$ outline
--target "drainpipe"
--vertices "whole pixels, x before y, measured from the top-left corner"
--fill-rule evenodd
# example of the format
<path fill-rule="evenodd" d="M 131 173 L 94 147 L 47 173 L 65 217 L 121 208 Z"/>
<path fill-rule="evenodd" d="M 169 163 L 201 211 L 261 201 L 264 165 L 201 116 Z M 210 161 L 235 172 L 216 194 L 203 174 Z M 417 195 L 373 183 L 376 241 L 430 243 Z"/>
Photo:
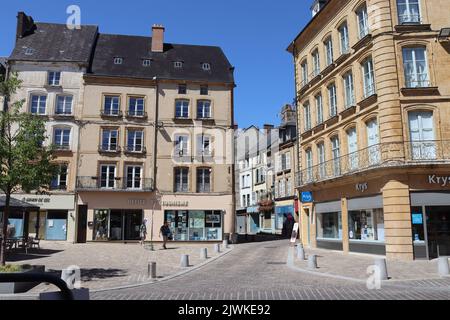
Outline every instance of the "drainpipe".
<path fill-rule="evenodd" d="M 153 153 L 152 157 L 153 165 L 153 191 L 157 191 L 157 184 L 156 180 L 157 174 L 157 145 L 158 139 L 159 123 L 158 125 L 159 119 L 159 84 L 158 80 L 160 80 L 155 76 L 153 79 L 155 82 L 156 95 L 154 119 L 154 136 Z"/>

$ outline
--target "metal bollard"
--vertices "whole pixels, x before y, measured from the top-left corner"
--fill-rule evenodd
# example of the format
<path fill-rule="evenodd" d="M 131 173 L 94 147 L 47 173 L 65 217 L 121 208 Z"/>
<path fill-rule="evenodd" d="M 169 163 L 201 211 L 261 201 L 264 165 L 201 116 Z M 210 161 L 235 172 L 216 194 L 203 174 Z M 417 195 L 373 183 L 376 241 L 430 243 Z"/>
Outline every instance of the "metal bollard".
<path fill-rule="evenodd" d="M 380 279 L 378 280 L 388 280 L 388 276 L 387 265 L 386 259 L 382 258 L 375 260 L 375 265 L 378 269 L 379 267 L 380 275 Z"/>
<path fill-rule="evenodd" d="M 226 250 L 229 246 L 229 244 L 228 240 L 223 240 L 223 246 Z"/>
<path fill-rule="evenodd" d="M 317 261 L 317 256 L 315 255 L 310 255 L 308 259 L 308 268 L 312 269 L 316 269 L 318 268 Z"/>
<path fill-rule="evenodd" d="M 440 276 L 446 276 L 450 275 L 450 271 L 448 259 L 450 258 L 448 257 L 439 257 L 438 262 L 438 271 Z"/>
<path fill-rule="evenodd" d="M 148 277 L 152 279 L 156 279 L 157 277 L 156 262 L 149 262 L 148 265 Z"/>
<path fill-rule="evenodd" d="M 181 260 L 181 266 L 182 268 L 186 268 L 189 267 L 189 255 L 182 255 Z"/>
<path fill-rule="evenodd" d="M 214 250 L 216 253 L 220 253 L 221 252 L 220 248 L 220 244 L 215 244 L 214 249 Z"/>
<path fill-rule="evenodd" d="M 202 248 L 200 252 L 200 258 L 206 260 L 208 257 L 207 252 L 207 248 Z"/>
<path fill-rule="evenodd" d="M 304 261 L 305 259 L 305 252 L 303 246 L 299 245 L 297 248 L 297 256 L 298 260 Z"/>

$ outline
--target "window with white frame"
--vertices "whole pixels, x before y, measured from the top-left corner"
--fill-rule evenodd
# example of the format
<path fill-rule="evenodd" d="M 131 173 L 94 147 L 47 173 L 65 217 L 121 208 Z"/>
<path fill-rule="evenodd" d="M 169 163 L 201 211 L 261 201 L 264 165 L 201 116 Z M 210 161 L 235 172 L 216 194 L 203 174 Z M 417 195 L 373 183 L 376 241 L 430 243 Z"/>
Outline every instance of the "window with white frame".
<path fill-rule="evenodd" d="M 197 103 L 197 118 L 200 119 L 211 119 L 212 115 L 211 108 L 211 101 L 207 100 L 199 100 Z"/>
<path fill-rule="evenodd" d="M 330 118 L 336 116 L 337 114 L 337 101 L 336 88 L 335 84 L 332 84 L 327 87 L 328 91 L 328 98 L 329 106 Z"/>
<path fill-rule="evenodd" d="M 318 173 L 319 175 L 320 180 L 321 179 L 325 178 L 326 174 L 326 170 L 325 163 L 326 160 L 325 155 L 325 146 L 323 142 L 317 145 L 317 151 L 319 167 Z"/>
<path fill-rule="evenodd" d="M 211 70 L 211 66 L 210 63 L 202 63 L 202 69 L 205 71 L 209 71 Z"/>
<path fill-rule="evenodd" d="M 375 94 L 375 83 L 374 74 L 373 63 L 372 58 L 367 58 L 369 59 L 364 60 L 362 64 L 363 79 L 364 89 L 364 98 L 366 98 L 374 94 Z"/>
<path fill-rule="evenodd" d="M 365 36 L 369 34 L 369 28 L 368 15 L 367 8 L 366 4 L 364 4 L 356 11 L 358 23 L 359 39 L 361 39 L 365 37 Z"/>
<path fill-rule="evenodd" d="M 323 115 L 323 103 L 322 96 L 323 95 L 319 94 L 315 96 L 316 111 L 317 119 L 317 123 L 318 125 L 322 123 L 323 123 L 324 118 Z"/>
<path fill-rule="evenodd" d="M 101 188 L 110 189 L 114 189 L 116 186 L 116 165 L 101 165 L 100 168 L 100 186 Z"/>
<path fill-rule="evenodd" d="M 174 169 L 175 173 L 175 182 L 174 191 L 177 192 L 188 192 L 189 190 L 189 169 L 187 168 L 176 168 Z"/>
<path fill-rule="evenodd" d="M 306 155 L 306 178 L 307 182 L 311 182 L 313 178 L 313 158 L 312 151 L 311 149 L 307 149 L 305 153 Z"/>
<path fill-rule="evenodd" d="M 310 106 L 309 102 L 305 102 L 303 106 L 304 114 L 304 131 L 308 131 L 311 130 L 311 113 Z"/>
<path fill-rule="evenodd" d="M 111 152 L 118 151 L 118 129 L 108 129 L 106 128 L 102 130 L 102 142 L 101 149 L 102 151 Z"/>
<path fill-rule="evenodd" d="M 284 198 L 285 196 L 285 184 L 283 180 L 279 180 L 278 182 L 279 188 L 279 196 L 280 198 Z"/>
<path fill-rule="evenodd" d="M 43 94 L 32 94 L 31 97 L 31 101 L 30 112 L 35 115 L 45 115 L 46 113 L 47 96 Z"/>
<path fill-rule="evenodd" d="M 347 22 L 345 22 L 338 28 L 340 39 L 340 52 L 341 54 L 345 54 L 349 52 L 349 35 Z"/>
<path fill-rule="evenodd" d="M 175 138 L 175 155 L 178 156 L 187 156 L 189 153 L 188 149 L 188 145 L 189 137 L 186 135 L 176 135 Z"/>
<path fill-rule="evenodd" d="M 348 165 L 350 170 L 357 170 L 359 161 L 358 152 L 357 133 L 356 128 L 352 128 L 348 130 L 347 131 L 347 139 L 348 153 L 349 161 Z"/>
<path fill-rule="evenodd" d="M 143 169 L 142 171 L 142 166 L 138 165 L 130 165 L 126 166 L 126 172 L 127 176 L 126 185 L 127 189 L 142 189 L 142 175 Z"/>
<path fill-rule="evenodd" d="M 291 196 L 293 195 L 292 190 L 292 180 L 290 178 L 286 178 L 286 196 Z"/>
<path fill-rule="evenodd" d="M 117 65 L 121 65 L 123 62 L 123 58 L 121 57 L 115 57 L 114 60 L 114 64 Z"/>
<path fill-rule="evenodd" d="M 53 144 L 55 145 L 57 149 L 61 149 L 66 150 L 70 149 L 70 144 L 71 128 L 54 128 Z"/>
<path fill-rule="evenodd" d="M 308 64 L 306 60 L 301 64 L 301 71 L 302 81 L 301 85 L 302 87 L 306 85 L 308 82 Z"/>
<path fill-rule="evenodd" d="M 58 115 L 72 115 L 73 97 L 69 95 L 58 95 L 57 97 L 57 101 L 55 113 Z"/>
<path fill-rule="evenodd" d="M 435 139 L 434 121 L 433 112 L 431 111 L 413 111 L 408 113 L 410 137 L 411 142 L 410 144 L 411 152 L 411 156 L 413 160 L 422 160 L 435 159 L 437 151 Z"/>
<path fill-rule="evenodd" d="M 198 135 L 197 138 L 197 155 L 200 156 L 209 156 L 212 154 L 211 149 L 211 137 L 207 135 Z"/>
<path fill-rule="evenodd" d="M 51 86 L 59 86 L 60 84 L 61 76 L 61 72 L 51 71 L 49 72 L 48 73 L 48 85 Z"/>
<path fill-rule="evenodd" d="M 332 138 L 331 139 L 331 146 L 333 165 L 333 174 L 336 176 L 340 175 L 341 170 L 340 161 L 340 142 L 338 137 L 336 136 Z"/>
<path fill-rule="evenodd" d="M 331 36 L 325 40 L 326 64 L 328 66 L 332 64 L 334 59 L 333 56 L 333 44 Z"/>
<path fill-rule="evenodd" d="M 420 4 L 419 0 L 397 0 L 397 4 L 399 24 L 417 24 L 421 22 L 420 8 Z"/>
<path fill-rule="evenodd" d="M 427 57 L 427 51 L 425 47 L 409 47 L 407 48 L 403 48 L 403 59 L 405 78 L 405 83 L 407 88 L 429 87 L 430 86 Z"/>
<path fill-rule="evenodd" d="M 128 115 L 131 116 L 141 117 L 144 116 L 145 112 L 145 99 L 142 97 L 129 97 L 128 102 L 129 103 L 128 110 Z"/>
<path fill-rule="evenodd" d="M 197 192 L 200 193 L 206 193 L 211 192 L 211 173 L 212 169 L 210 168 L 198 168 L 197 171 Z"/>
<path fill-rule="evenodd" d="M 351 72 L 349 72 L 344 75 L 343 80 L 344 78 L 345 98 L 345 107 L 348 108 L 354 106 L 355 104 L 354 86 L 353 81 L 353 76 Z"/>
<path fill-rule="evenodd" d="M 120 103 L 120 98 L 121 97 L 117 96 L 108 95 L 104 97 L 104 103 L 103 114 L 106 115 L 116 116 L 119 115 Z"/>
<path fill-rule="evenodd" d="M 151 59 L 143 59 L 143 66 L 146 67 L 150 67 L 151 65 Z"/>
<path fill-rule="evenodd" d="M 314 77 L 320 74 L 320 57 L 319 52 L 320 51 L 316 50 L 312 53 L 313 67 L 313 77 Z"/>
<path fill-rule="evenodd" d="M 190 117 L 189 116 L 189 101 L 187 100 L 177 100 L 176 103 L 175 117 L 181 119 Z"/>
<path fill-rule="evenodd" d="M 183 62 L 181 61 L 175 61 L 174 64 L 174 68 L 178 69 L 183 67 Z"/>
<path fill-rule="evenodd" d="M 369 159 L 369 164 L 372 165 L 377 164 L 381 161 L 380 156 L 379 135 L 379 131 L 377 119 L 369 120 L 366 124 L 367 136 L 367 140 Z"/>
<path fill-rule="evenodd" d="M 65 190 L 67 189 L 68 177 L 68 165 L 66 164 L 59 164 L 58 167 L 58 171 L 56 175 L 53 178 L 51 182 L 50 189 L 53 190 Z"/>
<path fill-rule="evenodd" d="M 137 130 L 133 129 L 127 131 L 127 151 L 130 152 L 142 152 L 143 150 L 143 140 L 144 134 L 143 130 Z"/>

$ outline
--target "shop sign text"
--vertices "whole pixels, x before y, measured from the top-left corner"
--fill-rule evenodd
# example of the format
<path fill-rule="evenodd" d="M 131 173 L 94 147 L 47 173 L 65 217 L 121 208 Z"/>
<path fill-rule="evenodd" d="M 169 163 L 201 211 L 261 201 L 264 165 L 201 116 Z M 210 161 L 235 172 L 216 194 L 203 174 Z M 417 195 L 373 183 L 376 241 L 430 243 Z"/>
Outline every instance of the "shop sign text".
<path fill-rule="evenodd" d="M 429 180 L 428 178 L 429 184 L 435 184 L 445 187 L 450 185 L 450 178 L 449 176 L 445 176 L 429 175 Z"/>
<path fill-rule="evenodd" d="M 163 207 L 189 207 L 189 202 L 187 201 L 163 201 L 162 204 Z"/>

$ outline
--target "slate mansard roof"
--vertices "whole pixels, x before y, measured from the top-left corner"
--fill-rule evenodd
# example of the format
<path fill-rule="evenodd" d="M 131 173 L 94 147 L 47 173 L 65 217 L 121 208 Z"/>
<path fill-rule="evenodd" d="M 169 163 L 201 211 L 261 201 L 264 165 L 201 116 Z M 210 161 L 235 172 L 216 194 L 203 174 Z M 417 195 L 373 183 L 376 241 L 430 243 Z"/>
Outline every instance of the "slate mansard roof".
<path fill-rule="evenodd" d="M 151 52 L 152 38 L 148 37 L 104 34 L 99 33 L 97 26 L 82 25 L 80 29 L 69 30 L 65 24 L 36 23 L 33 29 L 22 37 L 18 38 L 14 49 L 8 60 L 15 61 L 54 62 L 68 62 L 81 63 L 89 67 L 88 74 L 102 76 L 152 79 L 156 76 L 161 79 L 166 79 L 225 83 L 234 84 L 233 68 L 220 47 L 174 44 L 164 44 L 164 52 Z M 123 58 L 123 63 L 119 65 L 113 63 L 116 57 Z M 211 69 L 207 71 L 202 68 L 202 63 L 210 63 Z M 143 64 L 144 59 L 150 59 L 152 64 L 146 68 Z M 174 68 L 174 62 L 183 62 L 183 68 Z"/>
<path fill-rule="evenodd" d="M 173 44 L 164 44 L 164 52 L 160 53 L 151 51 L 152 38 L 148 37 L 100 34 L 98 38 L 91 69 L 92 74 L 97 75 L 142 78 L 151 78 L 156 77 L 165 79 L 188 80 L 214 82 L 234 83 L 233 72 L 232 67 L 220 47 Z M 115 57 L 123 58 L 123 63 L 118 66 L 113 63 Z M 208 71 L 203 70 L 202 63 L 209 63 L 212 69 Z M 143 59 L 149 59 L 151 64 L 150 67 L 143 67 Z M 182 68 L 174 68 L 174 62 L 183 62 Z"/>
<path fill-rule="evenodd" d="M 35 23 L 36 27 L 32 33 L 21 38 L 18 38 L 14 49 L 9 59 L 14 61 L 27 61 L 64 62 L 72 62 L 89 63 L 92 52 L 98 32 L 98 27 L 94 26 L 84 26 L 80 29 L 69 30 L 65 24 Z M 32 50 L 32 54 L 27 54 L 27 49 Z"/>

